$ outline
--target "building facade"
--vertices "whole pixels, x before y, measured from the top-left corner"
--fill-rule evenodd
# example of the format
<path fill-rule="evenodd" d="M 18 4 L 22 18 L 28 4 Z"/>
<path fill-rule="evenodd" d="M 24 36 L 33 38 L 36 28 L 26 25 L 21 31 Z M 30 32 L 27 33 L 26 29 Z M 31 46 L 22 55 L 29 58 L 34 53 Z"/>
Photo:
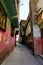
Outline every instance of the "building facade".
<path fill-rule="evenodd" d="M 30 14 L 29 14 L 31 19 L 31 26 L 32 28 L 31 29 L 32 29 L 32 37 L 34 42 L 33 43 L 34 43 L 34 52 L 35 54 L 38 54 L 38 55 L 43 53 L 43 50 L 42 51 L 43 47 L 42 46 L 43 46 L 42 39 L 41 39 L 41 35 L 43 34 L 41 32 L 40 30 L 39 24 L 38 25 L 39 21 L 36 19 L 39 18 L 39 20 L 41 20 L 41 18 L 38 17 L 38 15 L 40 16 L 39 14 L 40 14 L 43 8 L 42 7 L 43 7 L 43 5 L 40 4 L 43 2 L 42 0 L 30 0 L 30 4 L 29 5 L 30 6 Z M 39 50 L 40 47 L 40 50 Z M 40 43 L 39 43 L 40 42 Z M 38 44 L 39 44 L 39 45 Z"/>

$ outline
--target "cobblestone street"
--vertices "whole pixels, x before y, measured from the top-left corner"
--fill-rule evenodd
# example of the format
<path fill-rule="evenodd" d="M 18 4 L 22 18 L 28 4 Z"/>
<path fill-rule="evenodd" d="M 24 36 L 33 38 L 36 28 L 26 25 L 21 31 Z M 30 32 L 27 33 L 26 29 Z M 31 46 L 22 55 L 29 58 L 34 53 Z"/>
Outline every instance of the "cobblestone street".
<path fill-rule="evenodd" d="M 16 44 L 18 45 L 14 48 L 14 50 L 4 61 L 1 65 L 43 65 L 43 64 L 41 64 L 39 60 L 32 55 L 28 49 L 24 46 L 20 44 Z"/>

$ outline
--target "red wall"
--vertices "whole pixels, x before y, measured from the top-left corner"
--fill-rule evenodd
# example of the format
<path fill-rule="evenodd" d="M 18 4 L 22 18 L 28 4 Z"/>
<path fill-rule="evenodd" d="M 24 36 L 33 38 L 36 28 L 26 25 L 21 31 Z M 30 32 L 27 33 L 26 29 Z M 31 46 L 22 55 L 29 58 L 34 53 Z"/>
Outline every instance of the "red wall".
<path fill-rule="evenodd" d="M 0 32 L 0 58 L 4 56 L 6 54 L 11 52 L 15 46 L 15 33 L 13 38 L 12 36 L 11 38 L 11 33 L 10 28 L 7 27 L 5 32 L 4 33 L 1 29 Z"/>
<path fill-rule="evenodd" d="M 34 51 L 36 55 L 38 55 L 42 54 L 42 41 L 40 37 L 35 38 L 34 36 Z"/>

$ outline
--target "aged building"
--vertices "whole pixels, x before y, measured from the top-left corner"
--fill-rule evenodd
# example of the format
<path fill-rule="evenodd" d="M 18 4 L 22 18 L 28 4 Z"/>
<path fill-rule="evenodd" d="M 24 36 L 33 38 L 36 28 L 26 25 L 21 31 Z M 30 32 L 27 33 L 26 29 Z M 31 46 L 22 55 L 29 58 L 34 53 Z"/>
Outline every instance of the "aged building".
<path fill-rule="evenodd" d="M 25 29 L 27 22 L 27 20 L 21 20 L 20 23 L 20 28 L 19 33 L 20 31 L 19 37 L 20 35 L 19 42 L 21 40 L 22 43 L 22 38 L 25 38 Z"/>
<path fill-rule="evenodd" d="M 43 41 L 42 40 L 43 40 L 43 36 L 41 40 L 42 32 L 43 29 L 42 28 L 40 28 L 41 27 L 41 24 L 40 24 L 43 19 L 42 18 L 43 18 L 43 12 L 42 11 L 43 11 L 43 5 L 41 5 L 43 1 L 42 0 L 30 0 L 29 7 L 30 7 L 30 12 L 29 12 L 30 20 L 31 20 L 31 31 L 32 32 L 31 35 L 32 35 L 33 44 L 34 46 L 33 47 L 34 47 L 34 53 L 39 55 L 43 53 Z M 39 27 L 39 24 L 40 24 L 40 27 Z M 40 29 L 42 30 L 40 31 Z M 39 48 L 41 49 L 39 50 Z M 43 26 L 43 25 L 42 25 Z M 39 42 L 40 42 L 40 43 Z M 39 45 L 38 45 L 39 44 Z"/>
<path fill-rule="evenodd" d="M 30 19 L 29 14 L 27 18 L 27 23 L 25 29 L 25 40 L 27 47 L 31 50 L 33 51 L 31 52 L 34 52 L 33 41 L 32 36 L 31 32 L 32 34 L 31 22 L 31 17 Z"/>
<path fill-rule="evenodd" d="M 15 47 L 15 39 L 17 39 L 15 38 L 15 32 L 14 32 L 15 29 L 14 28 L 16 28 L 16 26 L 19 27 L 17 26 L 18 25 L 17 22 L 18 22 L 18 20 L 16 21 L 16 19 L 15 16 L 17 15 L 16 8 L 15 6 L 14 0 L 9 0 L 9 3 L 8 0 L 0 0 L 0 65 L 5 58 L 11 53 L 11 51 L 13 51 L 13 49 Z M 11 23 L 13 23 L 11 24 Z M 13 26 L 13 25 L 15 25 Z M 12 21 L 13 20 L 13 21 Z M 17 24 L 17 25 L 16 24 Z M 16 25 L 16 26 L 15 26 Z M 14 27 L 15 26 L 15 27 Z"/>

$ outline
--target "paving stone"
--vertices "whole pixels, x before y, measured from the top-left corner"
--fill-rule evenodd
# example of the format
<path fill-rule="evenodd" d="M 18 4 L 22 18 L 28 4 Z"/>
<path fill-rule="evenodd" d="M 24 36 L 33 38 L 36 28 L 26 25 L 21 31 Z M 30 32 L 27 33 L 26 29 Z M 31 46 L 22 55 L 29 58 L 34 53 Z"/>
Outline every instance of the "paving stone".
<path fill-rule="evenodd" d="M 42 64 L 38 62 L 38 61 L 30 52 L 24 45 L 18 44 L 17 45 L 14 49 L 12 53 L 5 59 L 1 65 L 42 65 Z"/>

